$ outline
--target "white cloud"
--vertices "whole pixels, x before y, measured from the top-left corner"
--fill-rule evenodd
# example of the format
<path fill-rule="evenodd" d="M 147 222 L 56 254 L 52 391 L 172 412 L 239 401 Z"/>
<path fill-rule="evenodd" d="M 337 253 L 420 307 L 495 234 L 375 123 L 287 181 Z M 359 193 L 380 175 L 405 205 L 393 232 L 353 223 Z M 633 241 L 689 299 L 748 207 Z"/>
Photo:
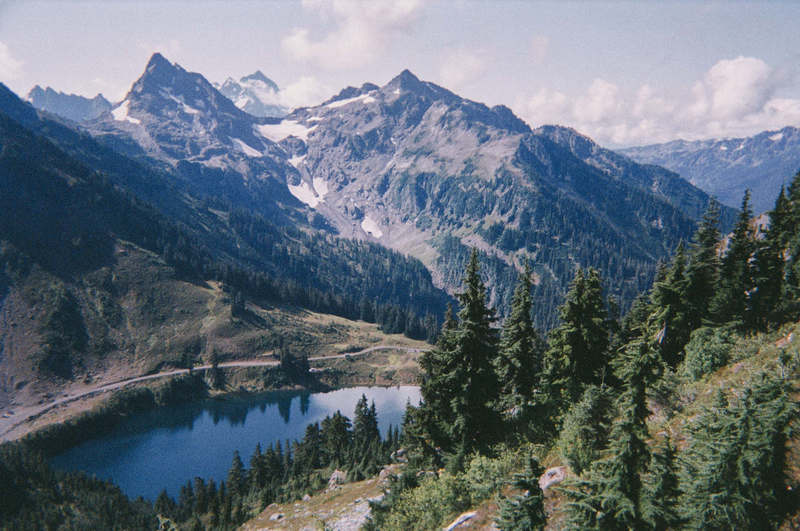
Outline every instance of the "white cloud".
<path fill-rule="evenodd" d="M 0 82 L 5 82 L 19 78 L 22 73 L 22 68 L 23 62 L 14 58 L 6 44 L 0 41 Z"/>
<path fill-rule="evenodd" d="M 573 112 L 575 118 L 581 122 L 602 122 L 616 114 L 620 104 L 617 98 L 619 90 L 617 86 L 601 78 L 596 78 L 590 85 L 585 95 L 579 97 L 576 101 Z"/>
<path fill-rule="evenodd" d="M 739 118 L 762 109 L 774 93 L 776 87 L 772 73 L 772 69 L 760 59 L 741 56 L 735 59 L 718 61 L 706 74 L 705 85 L 710 97 L 710 108 L 711 116 L 717 119 L 724 119 Z"/>
<path fill-rule="evenodd" d="M 596 79 L 581 93 L 569 97 L 563 93 L 546 87 L 540 88 L 527 97 L 518 98 L 515 109 L 534 126 L 556 123 L 573 127 L 603 144 L 612 145 L 630 145 L 662 142 L 678 138 L 690 139 L 747 136 L 766 130 L 780 128 L 787 125 L 800 125 L 800 99 L 776 97 L 776 93 L 787 80 L 761 59 L 749 57 L 719 60 L 697 81 L 680 93 L 663 94 L 647 83 L 632 92 L 625 92 L 612 82 L 600 78 Z"/>
<path fill-rule="evenodd" d="M 457 89 L 474 80 L 484 73 L 486 69 L 486 60 L 483 52 L 477 52 L 464 49 L 452 50 L 446 53 L 442 62 L 439 73 L 442 84 L 448 88 Z"/>
<path fill-rule="evenodd" d="M 277 102 L 291 109 L 306 106 L 317 105 L 329 97 L 333 94 L 333 90 L 329 87 L 319 82 L 315 77 L 309 76 L 304 76 L 282 88 L 278 95 L 279 101 Z"/>
<path fill-rule="evenodd" d="M 535 36 L 531 39 L 530 50 L 531 61 L 537 64 L 543 62 L 548 53 L 550 40 L 547 36 Z"/>
<path fill-rule="evenodd" d="M 394 36 L 408 28 L 418 15 L 422 4 L 420 0 L 374 1 L 367 2 L 358 0 L 303 0 L 303 8 L 310 11 L 316 11 L 323 19 L 333 19 L 334 29 L 325 35 L 313 35 L 309 28 L 299 27 L 295 28 L 282 40 L 281 45 L 284 52 L 294 59 L 310 62 L 320 67 L 333 70 L 354 68 L 367 65 L 379 57 L 386 49 Z"/>

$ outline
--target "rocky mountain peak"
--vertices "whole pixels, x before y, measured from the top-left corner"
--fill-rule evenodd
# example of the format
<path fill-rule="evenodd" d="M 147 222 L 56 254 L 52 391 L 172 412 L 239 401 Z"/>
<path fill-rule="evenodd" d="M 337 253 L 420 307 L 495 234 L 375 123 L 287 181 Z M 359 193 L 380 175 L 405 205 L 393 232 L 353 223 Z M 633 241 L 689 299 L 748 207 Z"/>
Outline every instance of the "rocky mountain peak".
<path fill-rule="evenodd" d="M 277 84 L 269 78 L 262 72 L 262 71 L 258 70 L 251 74 L 242 77 L 240 80 L 241 83 L 254 82 L 259 82 L 263 84 L 268 88 L 275 92 L 279 92 L 279 88 Z"/>
<path fill-rule="evenodd" d="M 112 104 L 100 94 L 90 98 L 74 94 L 68 94 L 55 90 L 49 86 L 44 88 L 37 84 L 29 92 L 26 99 L 36 108 L 76 122 L 81 122 L 93 119 L 112 108 Z"/>

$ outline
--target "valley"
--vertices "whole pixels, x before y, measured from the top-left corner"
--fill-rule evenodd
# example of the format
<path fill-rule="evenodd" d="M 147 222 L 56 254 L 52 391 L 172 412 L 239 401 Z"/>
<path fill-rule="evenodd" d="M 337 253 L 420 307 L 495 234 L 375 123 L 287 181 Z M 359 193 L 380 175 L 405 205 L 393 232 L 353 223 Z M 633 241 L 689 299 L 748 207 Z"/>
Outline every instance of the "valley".
<path fill-rule="evenodd" d="M 208 3 L 176 14 L 176 4 L 59 3 L 42 7 L 17 2 L 2 17 L 29 16 L 26 36 L 9 24 L 0 45 L 0 529 L 154 529 L 176 531 L 251 529 L 423 529 L 563 530 L 796 529 L 800 524 L 800 140 L 800 103 L 789 67 L 755 57 L 711 57 L 772 39 L 763 28 L 783 34 L 786 44 L 751 49 L 776 55 L 797 37 L 782 25 L 797 8 L 788 4 L 727 6 L 756 32 L 732 31 L 729 12 L 704 4 L 717 26 L 699 16 L 700 2 L 676 5 L 492 3 L 346 2 Z M 59 12 L 76 35 L 34 43 L 33 21 L 55 36 L 48 12 Z M 602 16 L 635 21 L 610 33 Z"/>

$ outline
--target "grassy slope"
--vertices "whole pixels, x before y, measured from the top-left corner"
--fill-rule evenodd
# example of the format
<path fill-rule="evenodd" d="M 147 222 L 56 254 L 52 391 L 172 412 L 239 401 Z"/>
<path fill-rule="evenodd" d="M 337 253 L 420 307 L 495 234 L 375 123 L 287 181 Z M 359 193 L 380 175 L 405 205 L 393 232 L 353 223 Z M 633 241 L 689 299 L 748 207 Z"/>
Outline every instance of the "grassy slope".
<path fill-rule="evenodd" d="M 70 393 L 191 362 L 197 364 L 209 362 L 213 352 L 221 362 L 239 359 L 272 359 L 277 348 L 312 357 L 351 352 L 379 344 L 424 348 L 426 344 L 402 336 L 383 334 L 376 325 L 290 307 L 263 307 L 248 301 L 244 315 L 234 318 L 231 313 L 231 296 L 216 283 L 193 283 L 176 278 L 173 270 L 156 255 L 126 242 L 117 242 L 114 264 L 65 281 L 35 267 L 12 283 L 0 312 L 0 336 L 6 348 L 0 360 L 0 414 L 20 416 L 26 408 Z M 369 383 L 412 383 L 417 374 L 413 356 L 381 351 L 366 356 L 323 363 L 334 367 L 319 374 L 321 380 L 330 385 Z M 53 317 L 61 312 L 73 316 L 68 326 L 78 326 L 82 338 L 72 348 L 69 365 L 59 375 L 40 364 L 52 347 L 48 334 L 63 323 Z M 102 401 L 102 395 L 61 407 L 14 432 L 16 436 L 51 423 L 61 421 Z M 262 371 L 255 369 L 228 369 L 228 390 L 254 389 Z M 63 300 L 68 311 L 58 307 L 57 300 Z"/>

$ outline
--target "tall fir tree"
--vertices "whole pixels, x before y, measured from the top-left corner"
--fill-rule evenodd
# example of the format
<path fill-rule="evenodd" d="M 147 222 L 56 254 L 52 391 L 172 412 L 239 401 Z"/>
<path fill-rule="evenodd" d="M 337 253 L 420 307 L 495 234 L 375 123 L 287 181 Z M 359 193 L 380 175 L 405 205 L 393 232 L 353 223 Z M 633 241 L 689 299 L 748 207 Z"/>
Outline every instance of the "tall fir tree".
<path fill-rule="evenodd" d="M 649 527 L 656 531 L 665 531 L 669 529 L 677 529 L 682 523 L 678 502 L 680 493 L 676 468 L 676 459 L 675 450 L 670 441 L 669 437 L 665 436 L 663 440 L 651 454 L 650 466 L 644 482 L 644 493 L 643 516 Z"/>
<path fill-rule="evenodd" d="M 532 286 L 530 266 L 526 264 L 525 271 L 519 278 L 513 297 L 511 312 L 504 325 L 501 335 L 499 351 L 495 364 L 500 387 L 500 407 L 508 417 L 525 418 L 530 408 L 535 388 L 540 375 L 543 350 L 542 341 L 534 328 L 531 316 L 532 306 L 531 290 Z"/>
<path fill-rule="evenodd" d="M 720 238 L 719 229 L 720 206 L 713 197 L 693 238 L 687 270 L 687 291 L 689 306 L 689 329 L 693 330 L 700 327 L 709 317 L 709 307 L 717 286 L 719 273 L 719 259 L 717 251 L 717 246 Z"/>
<path fill-rule="evenodd" d="M 465 455 L 472 451 L 484 449 L 499 436 L 500 418 L 494 407 L 498 391 L 497 381 L 493 365 L 497 347 L 497 334 L 492 325 L 495 319 L 494 311 L 486 305 L 486 290 L 480 275 L 477 251 L 473 249 L 464 277 L 464 291 L 458 295 L 460 307 L 457 323 L 446 323 L 436 348 L 429 351 L 422 364 L 425 372 L 421 389 L 423 397 L 423 417 L 434 421 L 439 426 L 432 426 L 431 433 L 439 432 L 447 438 L 441 445 L 460 455 Z"/>
<path fill-rule="evenodd" d="M 769 214 L 770 222 L 763 238 L 756 241 L 756 247 L 754 257 L 754 283 L 756 288 L 751 296 L 751 306 L 753 325 L 757 330 L 765 331 L 783 323 L 786 305 L 785 296 L 785 251 L 787 244 L 790 224 L 789 201 L 782 186 L 773 209 Z"/>
<path fill-rule="evenodd" d="M 746 190 L 743 198 L 738 220 L 729 241 L 727 251 L 721 262 L 718 286 L 710 305 L 710 311 L 715 322 L 721 324 L 732 322 L 736 323 L 745 328 L 752 328 L 753 320 L 749 296 L 753 288 L 753 269 L 751 259 L 755 249 L 755 240 L 751 224 L 753 214 L 750 205 L 750 191 Z"/>
<path fill-rule="evenodd" d="M 677 366 L 682 358 L 682 351 L 689 339 L 691 332 L 689 321 L 689 307 L 687 301 L 686 257 L 683 242 L 679 242 L 675 254 L 669 268 L 665 270 L 664 274 L 654 282 L 650 295 L 650 312 L 648 318 L 642 320 L 642 340 L 655 340 L 656 346 L 664 362 L 673 367 Z"/>
<path fill-rule="evenodd" d="M 567 405 L 577 400 L 586 385 L 601 383 L 604 379 L 609 360 L 609 336 L 608 319 L 602 294 L 602 285 L 598 272 L 591 268 L 587 271 L 578 270 L 559 312 L 561 324 L 550 332 L 549 347 L 545 353 L 542 386 L 544 398 L 553 410 L 563 412 Z"/>

